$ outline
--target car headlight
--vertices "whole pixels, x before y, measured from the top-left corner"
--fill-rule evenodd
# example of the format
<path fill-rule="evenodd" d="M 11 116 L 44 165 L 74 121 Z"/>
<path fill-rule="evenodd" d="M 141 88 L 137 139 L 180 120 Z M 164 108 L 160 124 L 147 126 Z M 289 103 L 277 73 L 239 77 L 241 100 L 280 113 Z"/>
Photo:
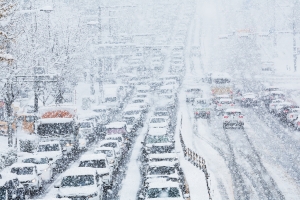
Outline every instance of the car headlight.
<path fill-rule="evenodd" d="M 36 182 L 36 179 L 34 179 L 31 181 L 32 183 Z"/>
<path fill-rule="evenodd" d="M 111 159 L 110 164 L 112 164 L 116 161 L 112 160 Z"/>
<path fill-rule="evenodd" d="M 98 194 L 97 192 L 94 193 L 88 196 L 88 198 L 96 197 Z"/>

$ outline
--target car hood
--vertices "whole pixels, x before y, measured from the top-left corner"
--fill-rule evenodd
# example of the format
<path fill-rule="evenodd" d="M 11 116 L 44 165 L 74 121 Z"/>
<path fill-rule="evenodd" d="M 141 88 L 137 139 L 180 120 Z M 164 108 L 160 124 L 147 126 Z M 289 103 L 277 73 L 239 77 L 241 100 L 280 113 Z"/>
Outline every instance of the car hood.
<path fill-rule="evenodd" d="M 20 182 L 24 182 L 34 180 L 32 179 L 37 178 L 33 175 L 17 175 L 18 178 Z"/>
<path fill-rule="evenodd" d="M 167 126 L 167 122 L 163 122 L 165 123 L 149 123 L 149 127 L 166 127 Z"/>
<path fill-rule="evenodd" d="M 108 168 L 97 168 L 97 173 L 100 175 L 105 174 L 110 172 Z"/>
<path fill-rule="evenodd" d="M 35 154 L 40 155 L 44 157 L 47 157 L 48 159 L 51 158 L 53 159 L 53 163 L 54 162 L 58 159 L 62 157 L 62 152 L 58 151 L 51 151 L 47 152 L 38 152 Z"/>
<path fill-rule="evenodd" d="M 173 144 L 170 142 L 166 142 L 168 143 L 157 143 L 145 144 L 147 145 L 145 146 L 150 148 L 154 146 L 170 146 Z"/>
<path fill-rule="evenodd" d="M 47 164 L 37 164 L 36 167 L 37 165 L 37 169 L 40 173 L 41 172 L 49 167 L 49 165 Z"/>
<path fill-rule="evenodd" d="M 97 192 L 97 188 L 94 186 L 84 186 L 82 187 L 63 187 L 59 188 L 58 193 L 61 196 L 85 196 L 93 194 L 96 192 Z"/>

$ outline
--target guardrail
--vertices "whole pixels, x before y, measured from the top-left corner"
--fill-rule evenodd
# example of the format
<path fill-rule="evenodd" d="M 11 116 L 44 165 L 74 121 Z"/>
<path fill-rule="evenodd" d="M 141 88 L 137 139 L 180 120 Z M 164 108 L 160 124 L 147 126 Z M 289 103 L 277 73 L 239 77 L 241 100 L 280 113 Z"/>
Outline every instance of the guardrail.
<path fill-rule="evenodd" d="M 188 161 L 198 168 L 203 172 L 205 176 L 207 189 L 209 197 L 209 200 L 212 200 L 211 194 L 211 190 L 209 184 L 209 177 L 210 177 L 208 172 L 207 169 L 206 163 L 204 158 L 203 158 L 195 152 L 186 146 L 183 139 L 182 134 L 180 129 L 179 137 L 180 135 L 180 142 L 184 153 L 185 159 L 186 157 Z M 181 126 L 182 124 L 182 117 L 181 119 Z"/>

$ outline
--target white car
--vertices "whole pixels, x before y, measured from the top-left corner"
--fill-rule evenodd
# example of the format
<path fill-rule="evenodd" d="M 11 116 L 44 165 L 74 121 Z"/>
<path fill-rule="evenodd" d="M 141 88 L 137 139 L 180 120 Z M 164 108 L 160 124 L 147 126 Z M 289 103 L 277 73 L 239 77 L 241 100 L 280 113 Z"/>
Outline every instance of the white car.
<path fill-rule="evenodd" d="M 151 119 L 150 117 L 149 124 L 149 128 L 168 128 L 169 126 L 169 121 L 164 117 L 152 117 Z"/>
<path fill-rule="evenodd" d="M 77 168 L 72 168 L 66 171 L 62 176 L 61 180 L 58 180 L 60 181 L 53 186 L 56 188 L 58 188 L 57 193 L 57 198 L 83 199 L 96 200 L 102 199 L 103 195 L 103 187 L 101 177 L 97 174 L 97 170 L 93 168 L 85 168 L 84 170 L 80 167 L 75 167 Z"/>
<path fill-rule="evenodd" d="M 161 117 L 165 118 L 168 122 L 169 125 L 171 125 L 171 122 L 169 112 L 165 111 L 155 111 L 153 115 L 156 117 Z"/>
<path fill-rule="evenodd" d="M 111 135 L 107 135 L 105 136 L 105 140 L 114 140 L 118 141 L 122 149 L 122 151 L 126 151 L 127 148 L 126 143 L 128 141 L 124 140 L 124 139 L 122 135 L 120 134 L 115 134 Z"/>
<path fill-rule="evenodd" d="M 280 113 L 281 108 L 282 108 L 286 106 L 290 106 L 293 104 L 289 102 L 281 102 L 283 103 L 279 103 L 275 106 L 274 113 L 275 115 L 279 115 Z"/>
<path fill-rule="evenodd" d="M 168 181 L 170 180 L 175 182 L 179 182 L 181 181 L 177 167 L 176 167 L 174 162 L 166 161 L 162 161 L 158 162 L 150 162 L 145 172 L 145 183 L 151 183 L 153 179 L 162 178 L 166 180 L 164 181 Z"/>
<path fill-rule="evenodd" d="M 227 98 L 223 98 L 219 100 L 217 104 L 216 109 L 217 111 L 222 112 L 229 108 L 233 108 L 234 106 L 234 101 L 233 103 L 232 99 Z"/>
<path fill-rule="evenodd" d="M 174 163 L 176 165 L 180 164 L 179 163 L 178 157 L 176 153 L 162 153 L 158 154 L 149 154 L 148 157 L 149 162 L 155 162 L 168 161 Z"/>
<path fill-rule="evenodd" d="M 14 163 L 13 165 L 9 167 L 10 173 L 16 174 L 20 182 L 25 188 L 26 190 L 31 191 L 39 191 L 42 187 L 42 182 L 41 173 L 39 173 L 36 165 L 32 163 Z"/>
<path fill-rule="evenodd" d="M 193 102 L 195 98 L 199 98 L 202 97 L 202 93 L 203 93 L 202 89 L 198 87 L 191 87 L 187 89 L 186 90 L 186 102 Z"/>
<path fill-rule="evenodd" d="M 166 128 L 150 128 L 147 134 L 143 143 L 144 145 L 144 149 L 145 153 L 169 153 L 173 151 L 174 149 L 174 141 L 170 135 L 169 136 Z"/>
<path fill-rule="evenodd" d="M 119 158 L 121 158 L 122 154 L 123 154 L 122 149 L 118 141 L 114 140 L 104 140 L 100 142 L 98 147 L 110 147 L 114 148 L 116 155 Z"/>
<path fill-rule="evenodd" d="M 48 182 L 50 181 L 53 175 L 53 168 L 55 168 L 55 164 L 53 163 L 51 159 L 50 160 L 46 157 L 38 155 L 36 155 L 32 154 L 34 155 L 29 155 L 22 157 L 19 158 L 20 162 L 25 163 L 31 163 L 36 165 L 38 173 L 41 174 L 41 177 L 43 181 Z"/>
<path fill-rule="evenodd" d="M 223 128 L 225 129 L 230 126 L 233 127 L 239 127 L 243 128 L 244 126 L 244 117 L 240 109 L 226 109 L 224 114 L 223 117 Z"/>
<path fill-rule="evenodd" d="M 110 147 L 98 147 L 100 148 L 95 148 L 94 151 L 95 154 L 102 153 L 100 154 L 105 154 L 107 157 L 107 159 L 110 165 L 114 165 L 115 168 L 117 168 L 119 160 L 116 156 L 114 148 Z"/>
<path fill-rule="evenodd" d="M 282 103 L 285 101 L 281 99 L 275 99 L 274 101 L 273 99 L 269 105 L 269 110 L 271 113 L 274 112 L 277 105 L 278 104 Z"/>
<path fill-rule="evenodd" d="M 56 164 L 55 166 L 55 170 L 61 171 L 64 167 L 65 169 L 64 160 L 64 156 L 63 151 L 66 151 L 62 149 L 59 141 L 50 141 L 48 142 L 40 142 L 38 145 L 37 151 L 36 154 L 41 157 L 46 157 L 54 163 Z"/>
<path fill-rule="evenodd" d="M 290 113 L 287 114 L 287 119 L 286 117 L 287 123 L 291 124 L 293 121 L 297 119 L 300 113 L 300 108 L 293 108 Z"/>
<path fill-rule="evenodd" d="M 86 154 L 81 156 L 78 167 L 89 167 L 97 169 L 97 174 L 101 177 L 105 187 L 112 187 L 112 171 L 113 165 L 109 165 L 106 155 L 101 153 L 99 154 Z"/>
<path fill-rule="evenodd" d="M 148 184 L 148 185 L 144 194 L 139 196 L 140 199 L 151 200 L 184 200 L 188 198 L 189 198 L 189 194 L 183 194 L 179 183 L 177 182 L 167 181 L 163 181 L 159 180 L 154 182 Z"/>

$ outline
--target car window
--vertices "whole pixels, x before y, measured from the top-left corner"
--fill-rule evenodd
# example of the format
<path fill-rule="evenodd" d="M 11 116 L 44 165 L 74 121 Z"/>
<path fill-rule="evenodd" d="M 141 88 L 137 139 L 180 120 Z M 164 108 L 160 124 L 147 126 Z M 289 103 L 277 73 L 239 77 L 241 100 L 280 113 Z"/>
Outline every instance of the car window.
<path fill-rule="evenodd" d="M 156 143 L 165 143 L 169 142 L 169 138 L 166 136 L 156 136 L 148 135 L 146 141 L 147 144 Z"/>
<path fill-rule="evenodd" d="M 106 163 L 104 159 L 102 160 L 91 160 L 81 161 L 79 165 L 79 167 L 85 167 L 100 168 L 106 168 Z"/>
<path fill-rule="evenodd" d="M 48 144 L 44 145 L 39 145 L 38 148 L 38 152 L 42 152 L 53 151 L 60 151 L 59 144 Z"/>
<path fill-rule="evenodd" d="M 25 163 L 42 164 L 47 164 L 48 163 L 48 159 L 46 158 L 25 158 L 27 159 L 23 159 L 22 162 Z"/>
<path fill-rule="evenodd" d="M 116 148 L 117 147 L 117 143 L 115 142 L 110 142 L 108 143 L 103 144 L 100 146 L 105 147 L 109 147 Z"/>
<path fill-rule="evenodd" d="M 33 167 L 16 167 L 15 169 L 15 167 L 11 169 L 11 173 L 13 173 L 19 175 L 28 175 L 33 174 L 34 170 Z"/>
<path fill-rule="evenodd" d="M 151 123 L 161 123 L 165 122 L 165 119 L 163 118 L 152 118 L 150 122 Z"/>
<path fill-rule="evenodd" d="M 61 184 L 61 187 L 79 187 L 83 186 L 94 185 L 94 176 L 92 175 L 79 175 L 75 176 L 67 176 L 63 177 Z"/>

